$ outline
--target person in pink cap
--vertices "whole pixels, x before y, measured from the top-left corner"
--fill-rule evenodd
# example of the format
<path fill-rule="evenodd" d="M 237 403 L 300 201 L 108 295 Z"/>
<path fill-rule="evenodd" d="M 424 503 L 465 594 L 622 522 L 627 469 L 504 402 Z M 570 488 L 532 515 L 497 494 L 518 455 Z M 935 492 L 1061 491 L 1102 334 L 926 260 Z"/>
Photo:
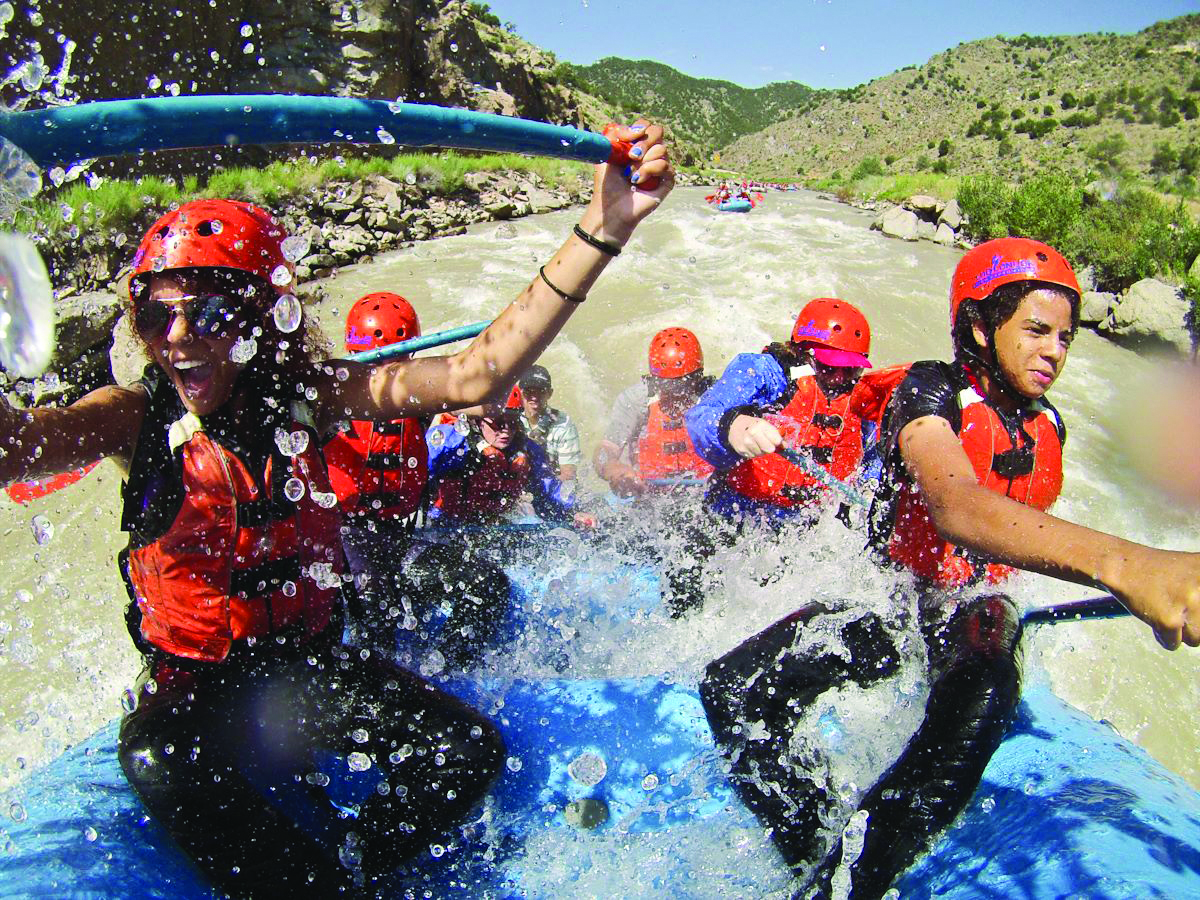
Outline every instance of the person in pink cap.
<path fill-rule="evenodd" d="M 851 480 L 859 470 L 866 447 L 873 443 L 876 428 L 857 414 L 853 394 L 864 369 L 869 368 L 870 327 L 863 313 L 850 303 L 836 298 L 818 298 L 807 303 L 797 318 L 789 342 L 769 345 L 762 354 L 741 354 L 731 362 L 720 379 L 686 415 L 687 429 L 698 454 L 715 468 L 705 505 L 725 518 L 739 522 L 748 517 L 773 522 L 815 517 L 832 495 L 808 470 L 776 452 L 784 448 L 803 456 L 839 480 Z"/>

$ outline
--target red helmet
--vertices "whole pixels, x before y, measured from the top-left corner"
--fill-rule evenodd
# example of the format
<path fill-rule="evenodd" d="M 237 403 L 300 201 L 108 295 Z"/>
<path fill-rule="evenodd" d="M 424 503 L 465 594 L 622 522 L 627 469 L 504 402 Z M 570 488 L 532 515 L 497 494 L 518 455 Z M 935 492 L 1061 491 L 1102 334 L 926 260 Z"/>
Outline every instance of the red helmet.
<path fill-rule="evenodd" d="M 294 265 L 283 254 L 284 229 L 265 211 L 249 203 L 220 199 L 201 199 L 187 203 L 161 217 L 148 231 L 135 253 L 130 281 L 130 295 L 133 300 L 135 284 L 150 273 L 189 267 L 212 267 L 238 270 L 258 277 L 270 283 L 279 295 L 293 292 Z"/>
<path fill-rule="evenodd" d="M 505 410 L 513 411 L 514 410 L 519 411 L 523 409 L 523 395 L 519 385 L 514 385 L 505 403 Z"/>
<path fill-rule="evenodd" d="M 421 332 L 418 315 L 410 303 L 401 295 L 391 292 L 382 291 L 365 294 L 349 310 L 346 318 L 345 345 L 348 353 L 362 352 L 417 337 Z"/>
<path fill-rule="evenodd" d="M 812 344 L 818 360 L 828 365 L 867 368 L 871 367 L 868 357 L 870 346 L 870 327 L 864 314 L 850 303 L 836 298 L 817 298 L 806 304 L 796 319 L 791 336 L 792 342 Z"/>
<path fill-rule="evenodd" d="M 968 251 L 959 262 L 953 274 L 950 293 L 950 317 L 953 330 L 961 303 L 966 299 L 983 300 L 1003 285 L 1020 281 L 1037 281 L 1065 288 L 1079 297 L 1081 293 L 1077 278 L 1071 266 L 1061 254 L 1049 245 L 1028 238 L 1008 237 L 985 242 Z"/>
<path fill-rule="evenodd" d="M 690 330 L 679 327 L 671 327 L 662 330 L 655 334 L 650 342 L 648 358 L 649 371 L 654 376 L 671 379 L 684 377 L 703 369 L 703 354 L 698 338 Z"/>

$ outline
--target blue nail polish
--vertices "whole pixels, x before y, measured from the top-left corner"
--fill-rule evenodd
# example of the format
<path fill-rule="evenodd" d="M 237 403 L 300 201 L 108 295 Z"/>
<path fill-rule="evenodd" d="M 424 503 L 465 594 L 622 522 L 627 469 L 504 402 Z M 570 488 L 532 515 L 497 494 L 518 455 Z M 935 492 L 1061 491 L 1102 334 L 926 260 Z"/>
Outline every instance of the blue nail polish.
<path fill-rule="evenodd" d="M 633 174 L 631 178 L 631 182 L 635 184 L 639 182 L 640 178 L 640 173 L 638 174 Z"/>
<path fill-rule="evenodd" d="M 629 177 L 632 172 L 632 166 L 626 166 L 622 173 L 624 177 Z"/>
<path fill-rule="evenodd" d="M 640 147 L 634 147 L 630 152 L 630 156 L 637 158 L 640 158 L 643 154 L 644 150 Z"/>
<path fill-rule="evenodd" d="M 638 123 L 640 124 L 633 124 L 629 126 L 630 129 L 639 131 L 645 129 L 646 125 Z"/>

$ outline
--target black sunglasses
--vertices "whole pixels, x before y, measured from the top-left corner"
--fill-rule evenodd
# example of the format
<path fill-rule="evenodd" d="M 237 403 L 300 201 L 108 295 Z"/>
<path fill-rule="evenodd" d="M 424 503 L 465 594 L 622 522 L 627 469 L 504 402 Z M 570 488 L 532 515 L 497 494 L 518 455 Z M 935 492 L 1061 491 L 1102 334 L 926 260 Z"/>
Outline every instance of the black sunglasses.
<path fill-rule="evenodd" d="M 202 337 L 214 337 L 228 330 L 238 315 L 244 308 L 244 302 L 239 299 L 216 293 L 212 293 L 166 301 L 148 301 L 140 304 L 135 308 L 134 325 L 139 335 L 147 341 L 160 339 L 168 330 L 175 315 L 181 312 L 187 321 L 191 330 Z"/>

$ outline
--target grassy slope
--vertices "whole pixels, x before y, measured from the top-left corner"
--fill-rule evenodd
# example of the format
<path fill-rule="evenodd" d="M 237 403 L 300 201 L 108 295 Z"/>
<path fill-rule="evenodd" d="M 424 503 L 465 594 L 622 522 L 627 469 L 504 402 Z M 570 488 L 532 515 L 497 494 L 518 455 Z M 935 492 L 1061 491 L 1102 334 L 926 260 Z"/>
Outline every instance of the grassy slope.
<path fill-rule="evenodd" d="M 644 60 L 634 61 L 610 57 L 588 66 L 562 64 L 556 71 L 562 78 L 586 92 L 608 101 L 629 114 L 643 113 L 669 126 L 673 136 L 693 161 L 709 160 L 712 153 L 740 136 L 758 131 L 786 116 L 811 106 L 824 93 L 795 82 L 782 82 L 755 89 L 745 88 L 726 81 L 691 77 L 661 63 Z"/>
<path fill-rule="evenodd" d="M 1098 34 L 1056 38 L 993 38 L 961 45 L 937 55 L 921 67 L 902 70 L 847 91 L 825 95 L 813 109 L 732 143 L 723 153 L 725 163 L 759 174 L 798 174 L 817 178 L 851 171 L 863 158 L 892 159 L 892 171 L 913 171 L 938 159 L 938 144 L 948 138 L 952 146 L 944 162 L 950 174 L 990 170 L 1013 178 L 1033 167 L 1087 168 L 1114 162 L 1137 173 L 1147 174 L 1156 143 L 1168 141 L 1178 150 L 1200 136 L 1200 120 L 1181 112 L 1177 123 L 1161 124 L 1162 91 L 1165 87 L 1180 102 L 1200 102 L 1200 14 L 1159 23 L 1132 37 Z M 1060 124 L 1036 139 L 1013 130 L 1020 121 L 1037 122 L 1053 118 Z M 1117 134 L 1126 147 L 1114 160 L 1096 159 L 1095 145 Z M 972 125 L 990 112 L 991 133 L 966 137 Z M 1062 120 L 1080 112 L 1090 120 L 1101 112 L 1100 122 L 1069 127 Z M 1118 95 L 1123 84 L 1142 96 Z"/>

